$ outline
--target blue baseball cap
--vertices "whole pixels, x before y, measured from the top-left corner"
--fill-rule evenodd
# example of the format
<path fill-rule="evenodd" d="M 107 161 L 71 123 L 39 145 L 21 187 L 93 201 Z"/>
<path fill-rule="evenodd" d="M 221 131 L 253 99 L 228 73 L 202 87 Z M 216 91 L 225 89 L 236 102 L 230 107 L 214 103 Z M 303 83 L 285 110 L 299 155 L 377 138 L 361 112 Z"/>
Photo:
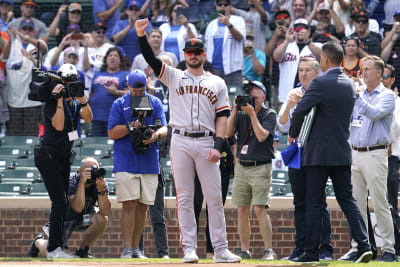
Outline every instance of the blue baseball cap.
<path fill-rule="evenodd" d="M 139 10 L 142 6 L 142 5 L 140 1 L 131 0 L 127 0 L 126 3 L 126 7 L 129 8 L 132 6 L 136 6 Z"/>
<path fill-rule="evenodd" d="M 32 27 L 30 28 L 34 29 L 34 23 L 32 19 L 27 18 L 23 20 L 22 20 L 20 24 L 19 28 L 22 28 L 27 26 L 28 27 Z"/>
<path fill-rule="evenodd" d="M 127 77 L 127 83 L 130 87 L 134 88 L 138 88 L 145 87 L 146 85 L 146 76 L 144 72 L 140 70 L 134 70 L 129 73 Z"/>
<path fill-rule="evenodd" d="M 255 80 L 250 82 L 252 83 L 251 84 L 256 86 L 263 90 L 264 94 L 266 94 L 266 90 L 265 86 L 260 82 Z"/>

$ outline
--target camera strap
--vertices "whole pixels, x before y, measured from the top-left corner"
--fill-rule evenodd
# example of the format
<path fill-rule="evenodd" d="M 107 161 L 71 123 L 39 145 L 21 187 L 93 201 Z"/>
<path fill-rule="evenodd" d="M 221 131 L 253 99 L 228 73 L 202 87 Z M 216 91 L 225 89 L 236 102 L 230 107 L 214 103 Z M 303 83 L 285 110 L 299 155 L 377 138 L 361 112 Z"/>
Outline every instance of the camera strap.
<path fill-rule="evenodd" d="M 64 106 L 65 106 L 67 111 L 67 115 L 69 118 L 71 122 L 72 130 L 75 130 L 75 125 L 77 125 L 76 129 L 79 133 L 80 127 L 80 121 L 78 120 L 77 111 L 78 104 L 76 100 L 74 98 L 71 105 L 64 100 Z M 73 106 L 73 111 L 72 113 L 71 106 Z"/>

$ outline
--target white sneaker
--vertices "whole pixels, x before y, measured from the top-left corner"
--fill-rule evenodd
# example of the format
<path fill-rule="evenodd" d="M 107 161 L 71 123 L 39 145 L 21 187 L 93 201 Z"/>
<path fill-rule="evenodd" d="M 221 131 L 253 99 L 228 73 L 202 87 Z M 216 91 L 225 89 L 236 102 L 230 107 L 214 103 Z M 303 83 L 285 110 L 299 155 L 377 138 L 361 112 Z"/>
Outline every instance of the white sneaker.
<path fill-rule="evenodd" d="M 197 256 L 195 248 L 188 248 L 184 250 L 183 264 L 184 263 L 197 263 L 199 260 L 198 256 Z"/>
<path fill-rule="evenodd" d="M 67 251 L 64 251 L 61 247 L 57 247 L 56 249 L 52 251 L 47 253 L 47 258 L 78 258 L 78 256 L 72 254 Z"/>
<path fill-rule="evenodd" d="M 165 255 L 160 258 L 163 259 L 169 260 L 170 259 L 169 255 Z"/>
<path fill-rule="evenodd" d="M 236 263 L 241 261 L 241 257 L 238 256 L 234 254 L 227 249 L 226 248 L 223 252 L 218 254 L 219 255 L 214 256 L 214 261 L 217 263 Z"/>
<path fill-rule="evenodd" d="M 120 258 L 124 259 L 128 259 L 132 258 L 132 254 L 133 252 L 132 248 L 126 247 L 128 248 L 124 248 L 121 254 Z"/>

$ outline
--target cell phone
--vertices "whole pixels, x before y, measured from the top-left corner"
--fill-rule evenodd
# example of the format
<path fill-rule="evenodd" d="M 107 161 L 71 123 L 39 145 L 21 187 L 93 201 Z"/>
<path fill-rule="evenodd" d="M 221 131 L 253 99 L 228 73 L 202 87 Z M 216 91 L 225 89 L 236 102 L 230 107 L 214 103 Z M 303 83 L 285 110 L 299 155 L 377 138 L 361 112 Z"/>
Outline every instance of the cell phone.
<path fill-rule="evenodd" d="M 77 33 L 79 34 L 73 34 L 71 35 L 71 39 L 76 40 L 82 40 L 83 38 L 83 34 L 81 33 Z"/>
<path fill-rule="evenodd" d="M 218 10 L 218 14 L 220 14 L 225 16 L 225 10 Z"/>

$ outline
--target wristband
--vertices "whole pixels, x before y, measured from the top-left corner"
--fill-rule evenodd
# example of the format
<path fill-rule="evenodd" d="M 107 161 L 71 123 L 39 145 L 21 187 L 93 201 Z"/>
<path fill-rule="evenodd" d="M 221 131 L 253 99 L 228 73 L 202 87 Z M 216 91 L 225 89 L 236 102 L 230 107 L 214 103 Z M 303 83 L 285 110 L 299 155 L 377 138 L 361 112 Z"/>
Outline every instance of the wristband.
<path fill-rule="evenodd" d="M 215 138 L 214 145 L 214 149 L 218 150 L 221 153 L 223 149 L 224 142 L 224 138 L 218 136 Z"/>
<path fill-rule="evenodd" d="M 102 196 L 106 194 L 106 192 L 104 191 L 100 191 L 102 192 L 98 192 L 97 194 Z"/>

